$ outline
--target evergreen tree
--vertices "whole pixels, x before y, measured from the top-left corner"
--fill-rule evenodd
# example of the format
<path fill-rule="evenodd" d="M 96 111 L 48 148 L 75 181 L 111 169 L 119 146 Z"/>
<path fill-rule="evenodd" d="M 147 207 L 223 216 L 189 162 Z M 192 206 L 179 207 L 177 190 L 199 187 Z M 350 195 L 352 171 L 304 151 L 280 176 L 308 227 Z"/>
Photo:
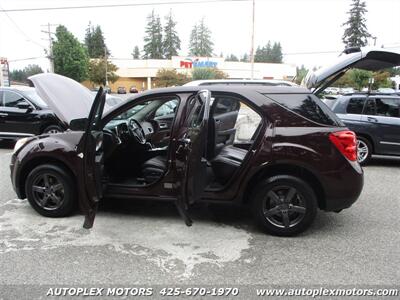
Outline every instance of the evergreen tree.
<path fill-rule="evenodd" d="M 357 0 L 352 0 L 351 8 L 348 13 L 349 17 L 348 21 L 343 24 L 343 26 L 346 26 L 342 39 L 343 43 L 348 47 L 361 47 L 367 45 L 367 39 L 372 36 L 368 31 L 366 25 L 366 20 L 364 16 L 367 11 L 365 1 Z"/>
<path fill-rule="evenodd" d="M 249 56 L 246 52 L 242 57 L 240 61 L 243 62 L 249 62 L 250 61 Z"/>
<path fill-rule="evenodd" d="M 233 54 L 230 54 L 230 55 L 226 57 L 225 61 L 237 62 L 239 61 L 238 57 Z"/>
<path fill-rule="evenodd" d="M 280 43 L 275 42 L 271 49 L 270 54 L 269 61 L 273 63 L 282 63 L 283 56 L 282 52 L 282 48 Z"/>
<path fill-rule="evenodd" d="M 75 80 L 80 82 L 87 79 L 89 58 L 87 52 L 85 48 L 71 32 L 69 32 L 65 26 L 60 25 L 56 29 L 56 41 L 53 42 L 53 46 L 54 68 L 55 73 L 69 77 Z"/>
<path fill-rule="evenodd" d="M 212 56 L 213 48 L 213 43 L 211 39 L 211 31 L 206 25 L 203 17 L 199 24 L 195 24 L 192 30 L 190 37 L 190 43 L 189 47 L 190 51 L 190 55 L 197 56 L 201 56 L 208 57 Z"/>
<path fill-rule="evenodd" d="M 181 44 L 181 42 L 175 28 L 176 27 L 176 23 L 174 20 L 172 15 L 172 11 L 170 11 L 169 15 L 166 16 L 166 24 L 164 28 L 163 45 L 163 55 L 164 57 L 169 59 L 173 56 L 177 56 L 178 52 L 181 48 L 180 42 Z"/>
<path fill-rule="evenodd" d="M 194 56 L 196 56 L 199 51 L 198 32 L 198 28 L 197 24 L 195 24 L 192 29 L 190 36 L 189 45 L 189 55 Z"/>
<path fill-rule="evenodd" d="M 154 9 L 151 14 L 148 16 L 146 30 L 145 29 L 146 36 L 144 37 L 144 41 L 143 58 L 150 59 L 159 59 L 163 58 L 162 35 L 162 28 L 160 18 L 159 16 L 155 14 Z"/>
<path fill-rule="evenodd" d="M 138 46 L 135 46 L 131 55 L 132 55 L 133 59 L 139 59 L 140 57 L 140 51 Z"/>
<path fill-rule="evenodd" d="M 101 58 L 105 56 L 106 53 L 107 57 L 110 53 L 106 46 L 105 41 L 102 30 L 101 29 L 99 25 L 95 27 L 90 24 L 92 23 L 89 23 L 87 30 L 86 28 L 85 43 L 86 47 L 90 58 Z"/>
<path fill-rule="evenodd" d="M 30 64 L 21 70 L 14 70 L 10 72 L 10 78 L 12 81 L 23 82 L 27 82 L 27 78 L 31 76 L 36 74 L 43 73 L 43 71 L 41 67 L 39 65 L 35 64 Z"/>

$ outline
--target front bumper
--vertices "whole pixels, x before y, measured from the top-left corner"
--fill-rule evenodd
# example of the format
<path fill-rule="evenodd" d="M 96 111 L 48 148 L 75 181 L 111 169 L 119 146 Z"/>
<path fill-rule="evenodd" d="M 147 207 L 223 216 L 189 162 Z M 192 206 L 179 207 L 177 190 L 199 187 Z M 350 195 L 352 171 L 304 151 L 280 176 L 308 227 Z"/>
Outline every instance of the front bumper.
<path fill-rule="evenodd" d="M 10 169 L 10 175 L 13 188 L 17 195 L 19 199 L 25 198 L 20 188 L 19 181 L 19 176 L 18 172 L 19 166 L 19 162 L 15 153 L 14 153 L 11 158 Z"/>

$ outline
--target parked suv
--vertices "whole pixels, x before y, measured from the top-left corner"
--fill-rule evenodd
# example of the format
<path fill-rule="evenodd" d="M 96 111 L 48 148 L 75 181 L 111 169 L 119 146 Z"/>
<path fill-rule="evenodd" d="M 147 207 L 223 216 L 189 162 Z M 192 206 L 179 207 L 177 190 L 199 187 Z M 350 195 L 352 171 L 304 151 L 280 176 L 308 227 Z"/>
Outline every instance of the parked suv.
<path fill-rule="evenodd" d="M 86 96 L 84 88 L 77 82 L 55 74 L 40 74 L 29 77 L 44 100 L 49 103 L 62 121 L 70 126 L 70 131 L 56 135 L 47 135 L 21 140 L 16 144 L 11 161 L 11 176 L 14 189 L 20 198 L 27 198 L 32 207 L 40 214 L 51 217 L 60 217 L 70 215 L 78 204 L 85 217 L 84 228 L 92 228 L 99 201 L 103 198 L 123 198 L 173 201 L 186 224 L 193 224 L 187 209 L 195 202 L 214 202 L 249 205 L 261 227 L 271 234 L 287 236 L 297 234 L 308 228 L 314 219 L 318 208 L 327 211 L 339 211 L 352 205 L 360 195 L 363 184 L 363 172 L 357 160 L 356 137 L 331 110 L 314 94 L 308 89 L 296 87 L 234 86 L 221 85 L 191 86 L 150 90 L 137 95 L 103 113 L 105 94 L 100 90 L 91 106 L 80 105 Z M 303 84 L 317 92 L 323 90 L 324 82 L 353 66 L 373 71 L 378 65 L 388 67 L 400 64 L 400 54 L 381 50 L 359 50 L 344 53 L 334 65 L 307 75 Z M 240 115 L 247 115 L 251 120 L 241 134 L 236 130 Z M 64 101 L 53 101 L 60 95 L 64 95 Z"/>
<path fill-rule="evenodd" d="M 400 96 L 396 95 L 380 94 L 367 94 L 359 93 L 339 97 L 331 107 L 334 112 L 340 117 L 347 127 L 356 133 L 358 146 L 358 161 L 362 164 L 366 164 L 370 159 L 372 154 L 391 155 L 395 155 L 400 156 Z"/>
<path fill-rule="evenodd" d="M 11 164 L 12 182 L 19 197 L 28 199 L 33 208 L 42 215 L 52 217 L 67 216 L 73 212 L 78 203 L 85 216 L 84 227 L 92 227 L 98 203 L 103 198 L 121 198 L 165 200 L 174 202 L 187 225 L 192 224 L 186 209 L 195 202 L 214 202 L 250 205 L 257 220 L 267 232 L 278 235 L 294 235 L 308 228 L 315 217 L 318 208 L 328 211 L 337 211 L 349 207 L 358 197 L 363 187 L 363 172 L 356 160 L 355 136 L 343 124 L 321 101 L 306 89 L 289 87 L 229 87 L 216 85 L 205 87 L 182 87 L 153 90 L 136 95 L 103 114 L 105 94 L 99 91 L 90 111 L 81 110 L 82 118 L 71 120 L 65 112 L 59 116 L 73 130 L 57 135 L 43 136 L 22 140 L 17 143 Z M 48 95 L 66 94 L 81 87 L 78 83 L 55 74 L 42 74 L 31 77 L 32 82 Z M 247 129 L 248 135 L 239 139 L 235 129 L 241 109 L 253 114 L 254 126 Z M 69 100 L 78 104 L 80 100 L 74 97 Z"/>
<path fill-rule="evenodd" d="M 17 87 L 13 88 L 5 87 L 0 87 L 0 139 L 14 139 L 46 133 L 55 133 L 60 132 L 64 129 L 55 115 L 48 107 L 46 103 L 38 96 L 34 88 L 24 87 Z"/>

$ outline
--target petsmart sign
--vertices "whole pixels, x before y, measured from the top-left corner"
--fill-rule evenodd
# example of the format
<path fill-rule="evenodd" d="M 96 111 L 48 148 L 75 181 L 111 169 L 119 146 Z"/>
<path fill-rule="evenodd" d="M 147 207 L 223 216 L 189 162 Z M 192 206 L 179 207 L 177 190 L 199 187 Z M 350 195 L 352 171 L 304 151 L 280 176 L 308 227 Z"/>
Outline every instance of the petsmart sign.
<path fill-rule="evenodd" d="M 220 63 L 224 61 L 224 59 L 219 57 L 214 58 L 206 57 L 172 57 L 173 64 L 174 68 L 179 68 L 188 69 L 205 67 L 206 68 L 217 68 Z"/>

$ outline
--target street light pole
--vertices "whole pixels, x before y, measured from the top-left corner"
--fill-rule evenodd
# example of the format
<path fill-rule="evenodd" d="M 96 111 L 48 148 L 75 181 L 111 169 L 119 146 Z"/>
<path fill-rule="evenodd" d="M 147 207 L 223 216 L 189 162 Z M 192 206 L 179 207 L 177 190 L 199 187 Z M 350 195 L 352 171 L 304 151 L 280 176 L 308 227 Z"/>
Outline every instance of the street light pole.
<path fill-rule="evenodd" d="M 254 77 L 254 40 L 255 22 L 255 0 L 253 0 L 252 5 L 252 27 L 251 44 L 250 60 L 251 64 L 251 78 L 253 81 Z"/>

